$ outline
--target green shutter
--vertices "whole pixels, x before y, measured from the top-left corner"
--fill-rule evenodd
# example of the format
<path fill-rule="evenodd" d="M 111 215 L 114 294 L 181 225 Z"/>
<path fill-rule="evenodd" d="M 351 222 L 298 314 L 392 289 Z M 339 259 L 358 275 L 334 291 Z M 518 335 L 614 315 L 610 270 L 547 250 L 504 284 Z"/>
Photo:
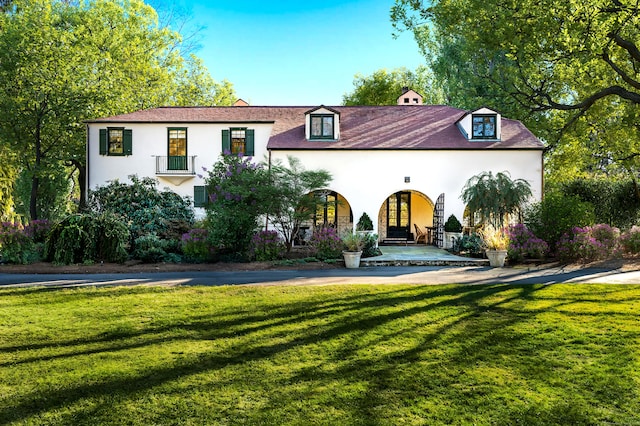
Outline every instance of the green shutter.
<path fill-rule="evenodd" d="M 231 145 L 230 130 L 226 129 L 222 131 L 222 151 L 223 153 L 227 152 L 231 153 Z"/>
<path fill-rule="evenodd" d="M 107 147 L 107 129 L 99 129 L 99 154 L 102 155 L 107 155 L 108 148 Z"/>
<path fill-rule="evenodd" d="M 124 155 L 132 155 L 132 130 L 130 129 L 125 129 L 123 133 L 123 143 Z"/>
<path fill-rule="evenodd" d="M 254 144 L 255 134 L 254 129 L 247 129 L 245 135 L 245 151 L 246 149 L 245 155 L 248 156 L 254 156 L 255 154 Z"/>
<path fill-rule="evenodd" d="M 204 207 L 207 201 L 206 188 L 205 186 L 194 186 L 194 207 Z"/>

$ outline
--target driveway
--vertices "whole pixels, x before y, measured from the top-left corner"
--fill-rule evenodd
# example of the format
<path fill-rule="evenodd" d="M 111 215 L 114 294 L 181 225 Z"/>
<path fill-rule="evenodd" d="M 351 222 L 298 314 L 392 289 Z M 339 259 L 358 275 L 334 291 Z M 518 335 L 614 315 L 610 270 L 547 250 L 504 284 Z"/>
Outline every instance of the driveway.
<path fill-rule="evenodd" d="M 468 285 L 491 284 L 532 284 L 587 283 L 640 284 L 640 271 L 625 271 L 618 269 L 597 267 L 583 268 L 555 266 L 499 268 L 492 268 L 480 266 L 457 267 L 445 266 L 403 266 L 393 267 L 365 267 L 357 269 L 289 270 L 178 272 L 103 274 L 0 274 L 0 289 L 39 286 L 54 287 L 157 285 L 167 286 L 194 285 L 216 286 L 225 285 L 323 285 L 346 284 L 464 284 Z"/>

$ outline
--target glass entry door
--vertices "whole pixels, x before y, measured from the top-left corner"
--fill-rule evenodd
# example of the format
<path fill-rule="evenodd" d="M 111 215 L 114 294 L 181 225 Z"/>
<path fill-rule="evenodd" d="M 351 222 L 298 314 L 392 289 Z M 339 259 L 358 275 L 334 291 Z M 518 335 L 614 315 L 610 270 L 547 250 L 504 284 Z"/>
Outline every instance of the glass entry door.
<path fill-rule="evenodd" d="M 411 202 L 410 192 L 398 192 L 387 198 L 387 238 L 408 238 L 410 229 L 410 200 Z"/>

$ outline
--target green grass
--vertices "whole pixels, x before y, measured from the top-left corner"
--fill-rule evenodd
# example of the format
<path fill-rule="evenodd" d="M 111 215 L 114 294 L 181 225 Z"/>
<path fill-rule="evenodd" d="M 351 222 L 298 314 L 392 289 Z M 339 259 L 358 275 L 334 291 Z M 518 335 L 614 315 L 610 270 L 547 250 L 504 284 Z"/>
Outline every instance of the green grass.
<path fill-rule="evenodd" d="M 0 291 L 0 424 L 140 424 L 394 425 L 411 424 L 545 425 L 556 424 L 640 424 L 640 285 L 473 286 L 352 286 L 312 287 L 203 287 L 169 288 L 147 287 L 61 290 L 29 289 Z"/>

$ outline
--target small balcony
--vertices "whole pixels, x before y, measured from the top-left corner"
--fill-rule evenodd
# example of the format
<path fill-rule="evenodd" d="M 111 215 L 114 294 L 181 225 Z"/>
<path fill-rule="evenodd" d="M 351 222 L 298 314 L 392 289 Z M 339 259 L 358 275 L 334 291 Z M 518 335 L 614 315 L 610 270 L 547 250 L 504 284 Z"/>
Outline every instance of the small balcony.
<path fill-rule="evenodd" d="M 195 160 L 196 156 L 156 156 L 156 175 L 167 176 L 176 176 L 195 175 Z"/>

